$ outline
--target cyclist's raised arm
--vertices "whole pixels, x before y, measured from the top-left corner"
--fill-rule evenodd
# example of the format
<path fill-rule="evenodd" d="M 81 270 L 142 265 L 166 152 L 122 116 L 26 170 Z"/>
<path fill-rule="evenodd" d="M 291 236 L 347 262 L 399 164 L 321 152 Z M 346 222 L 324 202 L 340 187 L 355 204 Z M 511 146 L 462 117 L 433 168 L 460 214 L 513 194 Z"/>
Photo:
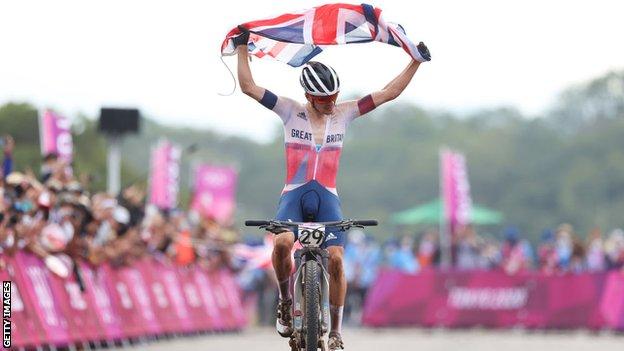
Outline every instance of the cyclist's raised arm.
<path fill-rule="evenodd" d="M 238 69 L 237 69 L 239 84 L 242 92 L 260 102 L 265 93 L 265 89 L 255 84 L 251 71 L 249 63 L 249 57 L 247 44 L 238 46 Z"/>
<path fill-rule="evenodd" d="M 369 112 L 383 104 L 396 98 L 402 93 L 409 83 L 416 72 L 420 64 L 418 61 L 412 60 L 405 69 L 382 89 L 372 93 L 358 100 L 358 108 L 361 116 Z"/>
<path fill-rule="evenodd" d="M 381 90 L 368 95 L 358 100 L 358 107 L 360 115 L 367 113 L 379 106 L 398 97 L 405 89 L 420 66 L 421 62 L 412 59 L 405 69 Z M 426 46 L 421 42 L 418 46 L 418 50 L 425 60 L 430 60 L 430 54 Z"/>
<path fill-rule="evenodd" d="M 293 107 L 297 103 L 290 99 L 273 94 L 270 90 L 261 87 L 255 84 L 251 73 L 246 45 L 240 45 L 238 51 L 238 77 L 241 90 L 247 95 L 253 98 L 259 102 L 265 107 L 276 113 L 284 122 L 290 117 L 290 113 Z"/>
<path fill-rule="evenodd" d="M 290 116 L 292 109 L 297 103 L 290 99 L 283 97 L 279 97 L 270 91 L 255 84 L 251 71 L 249 63 L 249 56 L 247 44 L 249 32 L 242 28 L 242 34 L 234 38 L 234 44 L 237 48 L 238 52 L 238 69 L 237 69 L 239 84 L 242 92 L 260 102 L 262 105 L 276 113 L 285 122 Z"/>

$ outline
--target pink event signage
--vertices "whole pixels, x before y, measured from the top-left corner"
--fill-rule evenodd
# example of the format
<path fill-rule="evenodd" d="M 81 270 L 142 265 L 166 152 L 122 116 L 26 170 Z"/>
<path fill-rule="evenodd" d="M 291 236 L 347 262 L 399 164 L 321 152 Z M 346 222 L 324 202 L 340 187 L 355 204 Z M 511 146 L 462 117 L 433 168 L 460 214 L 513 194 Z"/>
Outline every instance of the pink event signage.
<path fill-rule="evenodd" d="M 421 326 L 470 327 L 474 326 L 497 327 L 558 328 L 588 328 L 592 329 L 607 328 L 624 330 L 624 274 L 620 272 L 550 276 L 536 272 L 511 276 L 499 271 L 475 272 L 446 272 L 430 270 L 414 275 L 393 271 L 383 271 L 369 292 L 365 305 L 363 319 L 365 325 L 378 327 L 395 326 Z"/>
<path fill-rule="evenodd" d="M 71 124 L 69 120 L 57 114 L 50 110 L 46 110 L 40 115 L 39 120 L 40 139 L 41 151 L 43 155 L 54 153 L 58 154 L 60 158 L 64 160 L 68 163 L 72 162 L 73 146 L 71 131 Z"/>
<path fill-rule="evenodd" d="M 444 219 L 449 228 L 451 233 L 455 233 L 457 228 L 469 223 L 472 209 L 472 205 L 465 158 L 462 154 L 447 150 L 441 151 L 441 178 L 442 196 L 444 207 Z"/>
<path fill-rule="evenodd" d="M 162 140 L 153 148 L 151 157 L 150 180 L 150 195 L 149 199 L 150 203 L 162 209 L 171 209 L 176 207 L 179 188 L 179 179 L 181 150 L 168 141 Z"/>
<path fill-rule="evenodd" d="M 226 223 L 231 220 L 235 207 L 235 195 L 237 176 L 236 171 L 231 167 L 222 167 L 207 165 L 200 165 L 195 172 L 194 196 L 192 204 L 192 208 L 204 216 L 213 218 L 222 223 Z"/>
<path fill-rule="evenodd" d="M 107 264 L 96 268 L 82 262 L 78 263 L 85 287 L 83 291 L 74 277 L 62 279 L 49 272 L 41 260 L 32 254 L 18 252 L 15 257 L 6 257 L 7 270 L 0 269 L 0 279 L 12 281 L 12 348 L 46 345 L 65 346 L 79 344 L 89 341 L 115 340 L 167 333 L 240 329 L 246 322 L 241 313 L 240 291 L 227 270 L 208 272 L 196 266 L 180 267 L 158 262 L 152 258 L 146 258 L 130 266 L 116 269 Z"/>

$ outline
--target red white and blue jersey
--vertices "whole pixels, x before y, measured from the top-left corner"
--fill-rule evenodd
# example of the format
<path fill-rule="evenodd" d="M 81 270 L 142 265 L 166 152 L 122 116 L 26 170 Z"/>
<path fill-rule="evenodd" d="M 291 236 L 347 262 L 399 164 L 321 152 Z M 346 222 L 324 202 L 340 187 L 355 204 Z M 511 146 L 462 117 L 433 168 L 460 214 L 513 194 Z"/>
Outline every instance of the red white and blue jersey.
<path fill-rule="evenodd" d="M 350 122 L 361 114 L 358 105 L 358 101 L 349 101 L 337 104 L 332 115 L 326 117 L 326 122 L 322 144 L 317 145 L 314 138 L 309 113 L 306 109 L 305 105 L 288 98 L 275 96 L 268 89 L 260 102 L 266 107 L 272 110 L 282 119 L 284 127 L 286 162 L 286 183 L 282 193 L 288 192 L 313 180 L 317 181 L 332 193 L 337 194 L 336 185 L 336 180 L 345 133 Z"/>

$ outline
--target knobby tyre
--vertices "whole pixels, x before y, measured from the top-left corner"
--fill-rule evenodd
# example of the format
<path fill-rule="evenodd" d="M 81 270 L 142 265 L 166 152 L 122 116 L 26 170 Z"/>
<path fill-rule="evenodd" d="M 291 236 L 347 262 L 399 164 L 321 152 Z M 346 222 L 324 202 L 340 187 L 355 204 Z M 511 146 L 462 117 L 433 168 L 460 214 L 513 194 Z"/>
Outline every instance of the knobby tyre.
<path fill-rule="evenodd" d="M 310 260 L 305 263 L 305 314 L 304 312 L 306 329 L 305 338 L 305 351 L 316 351 L 318 346 L 319 334 L 320 292 L 319 264 L 314 260 Z"/>

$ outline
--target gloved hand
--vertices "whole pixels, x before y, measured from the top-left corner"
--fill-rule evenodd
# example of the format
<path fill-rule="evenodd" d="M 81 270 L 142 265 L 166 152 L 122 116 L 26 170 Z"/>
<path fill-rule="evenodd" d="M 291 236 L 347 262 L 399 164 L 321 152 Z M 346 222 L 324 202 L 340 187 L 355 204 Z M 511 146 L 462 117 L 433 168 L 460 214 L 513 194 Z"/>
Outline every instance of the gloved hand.
<path fill-rule="evenodd" d="M 431 55 L 428 48 L 427 47 L 423 42 L 420 42 L 417 46 L 417 48 L 421 57 L 427 61 L 430 61 L 431 59 Z"/>
<path fill-rule="evenodd" d="M 249 36 L 250 32 L 243 26 L 238 24 L 238 28 L 241 32 L 241 34 L 233 38 L 232 38 L 234 46 L 235 47 L 237 47 L 241 45 L 246 45 L 248 44 Z"/>

